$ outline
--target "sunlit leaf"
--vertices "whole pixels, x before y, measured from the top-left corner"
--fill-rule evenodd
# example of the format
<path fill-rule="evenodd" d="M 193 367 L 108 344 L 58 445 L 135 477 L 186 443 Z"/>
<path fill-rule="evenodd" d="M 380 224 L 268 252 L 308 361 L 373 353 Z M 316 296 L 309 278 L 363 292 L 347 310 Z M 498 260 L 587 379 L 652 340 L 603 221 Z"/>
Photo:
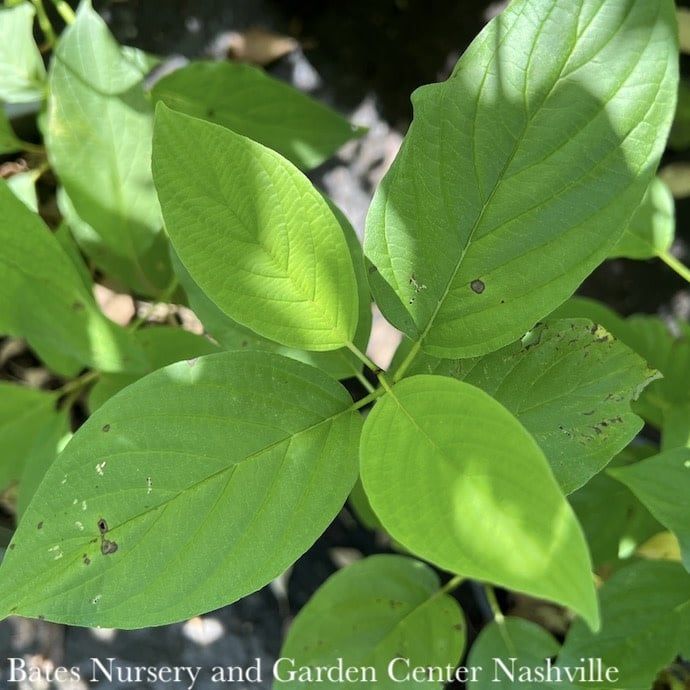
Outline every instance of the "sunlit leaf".
<path fill-rule="evenodd" d="M 157 107 L 153 161 L 154 175 L 168 232 L 179 258 L 199 286 L 228 316 L 259 334 L 289 347 L 317 351 L 336 350 L 352 342 L 357 325 L 358 297 L 354 270 L 342 229 L 326 201 L 296 168 L 274 151 L 219 126 L 175 112 L 159 103 Z M 194 176 L 187 173 L 190 166 L 196 170 Z"/>
<path fill-rule="evenodd" d="M 540 447 L 513 415 L 483 391 L 469 384 L 446 377 L 418 375 L 401 381 L 375 405 L 365 422 L 360 453 L 362 482 L 374 511 L 390 535 L 411 552 L 444 569 L 566 604 L 585 617 L 591 626 L 597 626 L 598 615 L 589 555 L 581 528 L 559 488 Z"/>
<path fill-rule="evenodd" d="M 463 55 L 447 82 L 421 87 L 413 94 L 414 119 L 398 157 L 378 189 L 367 219 L 365 253 L 377 269 L 371 276 L 373 292 L 385 316 L 432 355 L 444 357 L 466 357 L 484 354 L 515 340 L 572 294 L 581 281 L 606 257 L 623 232 L 655 172 L 673 116 L 678 85 L 675 13 L 673 1 L 531 0 L 513 3 L 489 24 Z"/>

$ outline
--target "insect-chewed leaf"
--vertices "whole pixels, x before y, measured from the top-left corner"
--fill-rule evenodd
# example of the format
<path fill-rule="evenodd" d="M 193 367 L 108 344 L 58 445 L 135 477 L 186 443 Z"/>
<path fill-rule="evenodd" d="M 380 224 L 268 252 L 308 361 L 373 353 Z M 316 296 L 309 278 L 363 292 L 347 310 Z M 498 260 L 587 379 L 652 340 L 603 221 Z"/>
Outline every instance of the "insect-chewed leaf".
<path fill-rule="evenodd" d="M 680 543 L 683 561 L 686 570 L 690 571 L 690 504 L 687 499 L 690 494 L 690 448 L 677 448 L 643 460 L 634 464 L 608 470 L 609 474 L 627 486 L 662 524 L 676 535 Z"/>
<path fill-rule="evenodd" d="M 168 284 L 171 276 L 166 237 L 162 231 L 162 220 L 150 169 L 153 110 L 143 88 L 144 70 L 124 53 L 89 2 L 84 0 L 80 5 L 75 22 L 65 30 L 57 47 L 50 70 L 46 138 L 48 155 L 66 193 L 61 196 L 61 209 L 70 224 L 81 247 L 103 271 L 140 293 L 157 296 Z"/>
<path fill-rule="evenodd" d="M 21 103 L 43 99 L 45 94 L 45 69 L 41 55 L 33 37 L 33 24 L 35 11 L 31 3 L 25 2 L 17 6 L 0 8 L 0 102 Z"/>
<path fill-rule="evenodd" d="M 0 319 L 0 333 L 24 337 L 49 367 L 61 373 L 73 375 L 86 364 L 104 371 L 140 371 L 145 369 L 143 354 L 127 332 L 107 319 L 97 306 L 71 260 L 38 215 L 27 208 L 8 188 L 4 181 L 0 181 Z"/>
<path fill-rule="evenodd" d="M 484 30 L 462 57 L 447 82 L 423 87 L 413 94 L 414 119 L 398 157 L 378 189 L 368 217 L 365 253 L 377 269 L 371 276 L 374 295 L 385 315 L 429 353 L 442 357 L 467 357 L 485 354 L 516 339 L 573 293 L 578 284 L 607 256 L 639 205 L 658 163 L 673 116 L 677 85 L 676 27 L 673 1 L 516 0 Z"/>
<path fill-rule="evenodd" d="M 487 392 L 515 415 L 540 445 L 563 491 L 569 493 L 583 485 L 598 472 L 638 434 L 644 422 L 631 412 L 630 404 L 657 373 L 649 368 L 644 360 L 603 328 L 583 319 L 552 320 L 537 326 L 519 341 L 483 357 L 457 360 L 439 360 L 423 354 L 417 357 L 409 372 L 446 375 L 468 382 Z"/>
<path fill-rule="evenodd" d="M 516 673 L 516 677 L 526 673 L 525 669 L 545 666 L 545 660 L 556 656 L 560 647 L 559 643 L 545 630 L 532 622 L 519 618 L 508 617 L 500 623 L 493 621 L 483 629 L 471 648 L 467 663 L 470 668 L 482 668 L 474 682 L 470 681 L 467 685 L 474 690 L 513 690 L 519 683 L 514 680 L 504 671 L 506 667 Z M 544 687 L 568 689 L 567 684 L 548 684 Z"/>
<path fill-rule="evenodd" d="M 280 664 L 274 688 L 299 689 L 323 684 L 310 682 L 305 676 L 289 679 L 289 672 L 296 668 L 335 666 L 341 658 L 345 667 L 373 667 L 375 676 L 359 677 L 357 685 L 388 690 L 407 686 L 399 681 L 412 666 L 453 667 L 460 660 L 465 644 L 465 626 L 463 614 L 456 600 L 439 590 L 439 579 L 432 569 L 420 562 L 410 558 L 392 555 L 378 555 L 362 560 L 335 574 L 320 588 L 295 619 L 281 651 L 281 657 L 295 661 Z M 429 688 L 440 688 L 440 682 L 419 682 L 413 685 Z M 398 664 L 391 664 L 396 657 L 402 658 Z M 326 688 L 338 686 L 325 683 Z"/>
<path fill-rule="evenodd" d="M 590 559 L 582 530 L 554 478 L 547 461 L 536 442 L 510 412 L 477 387 L 450 378 L 421 375 L 402 380 L 374 406 L 365 423 L 361 446 L 361 478 L 374 512 L 392 536 L 413 553 L 444 569 L 566 604 L 584 616 L 592 626 L 597 626 L 598 616 Z"/>
<path fill-rule="evenodd" d="M 594 634 L 577 620 L 571 627 L 558 660 L 558 666 L 577 666 L 582 658 L 601 658 L 604 668 L 615 667 L 619 670 L 617 683 L 586 684 L 592 689 L 601 690 L 611 687 L 642 690 L 651 687 L 658 672 L 673 660 L 683 646 L 687 647 L 687 642 L 681 633 L 688 628 L 687 621 L 690 608 L 690 577 L 679 564 L 659 561 L 634 563 L 615 574 L 600 590 L 602 627 L 598 634 Z"/>
<path fill-rule="evenodd" d="M 320 164 L 349 139 L 362 133 L 362 129 L 352 126 L 335 112 L 292 87 L 267 75 L 263 70 L 245 64 L 227 62 L 194 62 L 160 80 L 153 88 L 153 97 L 175 110 L 219 124 L 275 150 L 301 168 L 311 168 Z"/>
<path fill-rule="evenodd" d="M 0 615 L 14 613 L 72 624 L 127 628 L 152 626 L 182 619 L 219 607 L 257 590 L 281 573 L 314 542 L 342 506 L 357 476 L 357 449 L 361 420 L 344 388 L 315 368 L 269 353 L 235 352 L 201 357 L 192 365 L 182 362 L 157 371 L 126 388 L 96 411 L 75 435 L 48 472 L 23 517 L 0 571 Z"/>
<path fill-rule="evenodd" d="M 647 259 L 664 254 L 670 249 L 673 243 L 675 232 L 675 211 L 674 200 L 669 188 L 660 178 L 656 177 L 652 181 L 639 208 L 638 208 L 629 225 L 611 253 L 615 257 L 619 256 L 634 259 Z"/>
<path fill-rule="evenodd" d="M 300 171 L 274 151 L 222 127 L 174 112 L 161 103 L 157 104 L 153 154 L 153 171 L 166 225 L 175 250 L 197 285 L 230 317 L 259 334 L 286 346 L 315 351 L 336 350 L 351 342 L 357 326 L 358 300 L 354 269 L 341 227 L 324 199 Z"/>

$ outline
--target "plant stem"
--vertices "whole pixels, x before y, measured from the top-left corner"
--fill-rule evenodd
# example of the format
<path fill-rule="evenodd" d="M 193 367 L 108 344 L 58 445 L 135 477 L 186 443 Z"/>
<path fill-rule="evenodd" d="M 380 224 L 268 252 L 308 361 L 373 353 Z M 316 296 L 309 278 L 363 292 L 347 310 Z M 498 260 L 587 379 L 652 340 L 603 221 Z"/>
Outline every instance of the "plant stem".
<path fill-rule="evenodd" d="M 56 36 L 52 25 L 43 5 L 43 0 L 31 0 L 36 9 L 38 23 L 49 47 L 53 47 L 56 41 Z"/>
<path fill-rule="evenodd" d="M 76 391 L 80 390 L 96 379 L 100 376 L 100 372 L 96 371 L 88 371 L 80 376 L 65 383 L 61 388 L 57 389 L 56 393 L 61 396 L 64 396 Z"/>
<path fill-rule="evenodd" d="M 495 620 L 498 625 L 504 625 L 505 619 L 497 600 L 494 589 L 490 585 L 484 584 L 484 591 Z"/>
<path fill-rule="evenodd" d="M 364 353 L 351 342 L 347 342 L 345 345 L 362 363 L 374 373 L 378 375 L 381 371 L 381 368 L 375 363 Z"/>
<path fill-rule="evenodd" d="M 63 20 L 67 26 L 75 22 L 76 16 L 72 8 L 63 0 L 52 0 L 53 4 Z"/>
<path fill-rule="evenodd" d="M 382 388 L 378 388 L 371 393 L 365 397 L 354 403 L 351 409 L 354 410 L 358 410 L 381 397 L 385 392 Z"/>
<path fill-rule="evenodd" d="M 675 257 L 667 251 L 668 252 L 659 252 L 657 255 L 664 263 L 681 277 L 689 283 L 690 283 L 690 269 Z"/>
<path fill-rule="evenodd" d="M 355 369 L 355 376 L 362 385 L 369 393 L 372 393 L 376 390 L 361 372 Z"/>
<path fill-rule="evenodd" d="M 393 383 L 397 383 L 404 375 L 411 365 L 418 354 L 421 347 L 421 340 L 415 342 L 403 361 L 394 373 L 392 380 Z"/>
<path fill-rule="evenodd" d="M 174 276 L 171 282 L 160 294 L 156 300 L 152 302 L 148 309 L 142 315 L 136 319 L 129 325 L 128 330 L 133 332 L 138 330 L 141 326 L 145 324 L 148 319 L 152 314 L 158 304 L 168 303 L 178 286 L 178 280 L 176 276 Z"/>
<path fill-rule="evenodd" d="M 450 592 L 458 588 L 465 579 L 463 576 L 457 575 L 450 580 L 440 589 L 440 593 L 445 594 Z"/>

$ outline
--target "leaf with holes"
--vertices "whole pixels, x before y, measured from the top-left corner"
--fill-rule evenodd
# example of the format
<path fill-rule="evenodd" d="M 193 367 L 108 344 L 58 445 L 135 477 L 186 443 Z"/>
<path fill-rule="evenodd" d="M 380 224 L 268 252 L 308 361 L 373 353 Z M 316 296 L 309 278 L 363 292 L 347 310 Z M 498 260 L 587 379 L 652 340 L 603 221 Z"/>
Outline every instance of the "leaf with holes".
<path fill-rule="evenodd" d="M 417 357 L 408 372 L 451 376 L 481 388 L 511 411 L 540 444 L 563 491 L 569 493 L 583 485 L 598 472 L 638 434 L 643 425 L 642 420 L 631 412 L 630 404 L 658 373 L 648 367 L 645 361 L 601 327 L 586 320 L 570 319 L 551 321 L 537 326 L 517 342 L 483 357 L 457 360 L 440 360 L 424 354 Z"/>
<path fill-rule="evenodd" d="M 532 0 L 513 3 L 490 23 L 465 53 L 446 82 L 422 87 L 413 94 L 414 119 L 398 157 L 377 190 L 367 221 L 365 252 L 375 269 L 370 283 L 383 313 L 426 351 L 439 357 L 468 357 L 484 354 L 512 342 L 571 295 L 580 282 L 609 254 L 642 199 L 657 166 L 673 117 L 678 79 L 675 13 L 673 1 Z"/>
<path fill-rule="evenodd" d="M 308 549 L 342 507 L 357 477 L 357 450 L 361 421 L 345 389 L 317 369 L 270 353 L 236 352 L 200 357 L 193 365 L 183 362 L 166 367 L 129 386 L 99 408 L 78 431 L 45 476 L 21 522 L 0 571 L 0 616 L 12 613 L 71 624 L 137 628 L 178 621 L 224 605 L 253 592 L 274 579 Z"/>

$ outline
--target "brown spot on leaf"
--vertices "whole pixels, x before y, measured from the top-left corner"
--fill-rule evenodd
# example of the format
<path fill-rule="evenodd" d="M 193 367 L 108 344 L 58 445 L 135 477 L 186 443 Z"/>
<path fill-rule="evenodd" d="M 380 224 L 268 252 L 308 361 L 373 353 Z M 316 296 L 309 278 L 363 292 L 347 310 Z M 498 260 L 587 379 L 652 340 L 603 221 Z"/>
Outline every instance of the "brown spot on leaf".
<path fill-rule="evenodd" d="M 83 558 L 83 562 L 86 566 L 90 565 L 91 561 L 89 557 L 85 554 L 84 554 Z"/>
<path fill-rule="evenodd" d="M 97 523 L 98 527 L 99 530 L 101 534 L 104 534 L 108 532 L 108 526 L 106 520 L 102 518 L 100 518 Z"/>
<path fill-rule="evenodd" d="M 471 282 L 470 286 L 473 292 L 477 294 L 482 294 L 485 290 L 485 284 L 481 279 L 476 279 Z"/>
<path fill-rule="evenodd" d="M 105 539 L 103 539 L 101 545 L 101 552 L 104 556 L 109 555 L 115 553 L 118 549 L 118 545 L 116 542 Z"/>
<path fill-rule="evenodd" d="M 39 521 L 37 525 L 37 529 L 40 530 L 43 528 L 44 523 L 43 521 Z"/>

